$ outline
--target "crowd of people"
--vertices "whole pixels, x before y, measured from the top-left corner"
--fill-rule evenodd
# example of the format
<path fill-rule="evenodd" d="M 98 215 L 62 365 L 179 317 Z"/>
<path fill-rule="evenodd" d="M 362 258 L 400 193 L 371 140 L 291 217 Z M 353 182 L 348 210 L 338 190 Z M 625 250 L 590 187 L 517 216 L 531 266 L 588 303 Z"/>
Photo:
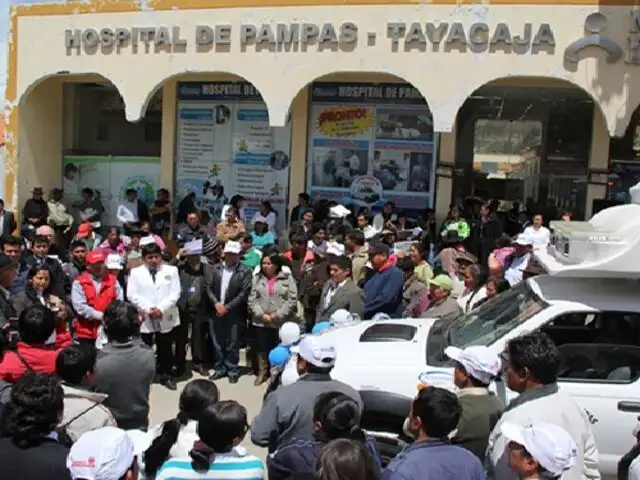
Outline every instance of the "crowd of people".
<path fill-rule="evenodd" d="M 50 206 L 42 207 L 42 191 L 36 188 L 26 207 L 21 238 L 3 234 L 0 258 L 0 317 L 3 350 L 0 365 L 0 465 L 7 465 L 8 477 L 94 480 L 177 479 L 221 479 L 420 480 L 424 479 L 599 478 L 597 450 L 586 414 L 557 387 L 558 349 L 544 333 L 534 332 L 510 341 L 502 358 L 483 346 L 445 351 L 455 364 L 455 392 L 423 384 L 418 389 L 405 423 L 406 434 L 415 441 L 384 466 L 373 439 L 362 430 L 363 403 L 358 391 L 330 376 L 339 352 L 321 330 L 363 320 L 399 317 L 456 319 L 540 270 L 531 253 L 547 245 L 551 238 L 540 214 L 511 234 L 496 217 L 493 203 L 471 203 L 465 213 L 453 206 L 446 222 L 437 230 L 432 211 L 412 222 L 389 201 L 377 215 L 327 202 L 313 203 L 302 193 L 290 219 L 288 234 L 276 230 L 277 216 L 267 201 L 250 221 L 244 217 L 244 198 L 237 196 L 222 208 L 222 220 L 217 222 L 185 200 L 180 206 L 181 225 L 169 239 L 170 212 L 169 192 L 160 191 L 153 206 L 142 205 L 133 190 L 117 211 L 121 225 L 104 228 L 96 216 L 85 215 L 74 228 L 73 216 L 60 207 L 52 218 Z M 225 377 L 232 384 L 240 379 L 240 349 L 246 346 L 256 386 L 269 382 L 260 414 L 251 420 L 238 400 L 220 399 L 215 382 Z M 150 384 L 157 381 L 172 391 L 187 372 L 188 346 L 193 371 L 201 375 L 183 388 L 175 418 L 156 426 L 149 425 Z M 488 387 L 500 375 L 519 396 L 505 407 Z M 269 450 L 265 463 L 241 446 L 248 433 L 252 442 Z M 63 193 L 58 188 L 51 198 L 61 203 Z"/>

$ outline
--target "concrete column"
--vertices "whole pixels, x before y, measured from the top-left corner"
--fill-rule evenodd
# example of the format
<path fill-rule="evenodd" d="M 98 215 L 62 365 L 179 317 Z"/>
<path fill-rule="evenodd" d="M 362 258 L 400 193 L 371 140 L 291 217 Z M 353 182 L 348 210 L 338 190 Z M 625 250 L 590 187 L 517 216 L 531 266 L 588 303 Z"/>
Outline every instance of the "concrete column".
<path fill-rule="evenodd" d="M 607 171 L 609 167 L 609 154 L 610 138 L 605 120 L 597 105 L 594 109 L 591 144 L 589 162 L 589 170 Z M 606 185 L 587 183 L 585 215 L 587 221 L 592 215 L 592 203 L 594 199 L 602 199 L 606 198 Z"/>
<path fill-rule="evenodd" d="M 438 158 L 436 170 L 436 190 L 435 199 L 436 221 L 438 225 L 446 218 L 451 200 L 453 188 L 453 171 L 455 167 L 456 137 L 456 129 L 454 125 L 453 132 L 439 134 L 439 145 Z M 449 175 L 438 175 L 438 169 L 442 173 L 449 172 Z"/>
<path fill-rule="evenodd" d="M 288 209 L 289 213 L 297 204 L 298 193 L 306 191 L 307 146 L 308 136 L 309 89 L 310 88 L 306 87 L 300 91 L 294 100 L 291 109 L 291 162 L 289 182 L 289 202 Z"/>
<path fill-rule="evenodd" d="M 176 95 L 177 83 L 176 79 L 171 79 L 162 86 L 162 126 L 161 149 L 161 177 L 160 181 L 161 187 L 173 192 L 174 180 L 176 141 L 176 119 L 177 99 Z"/>
<path fill-rule="evenodd" d="M 50 78 L 37 85 L 21 102 L 19 106 L 18 125 L 18 149 L 17 153 L 18 163 L 18 204 L 14 206 L 17 212 L 21 211 L 23 203 L 31 196 L 31 192 L 34 187 L 42 187 L 47 195 L 52 187 L 62 184 L 63 126 L 63 83 L 61 78 Z"/>

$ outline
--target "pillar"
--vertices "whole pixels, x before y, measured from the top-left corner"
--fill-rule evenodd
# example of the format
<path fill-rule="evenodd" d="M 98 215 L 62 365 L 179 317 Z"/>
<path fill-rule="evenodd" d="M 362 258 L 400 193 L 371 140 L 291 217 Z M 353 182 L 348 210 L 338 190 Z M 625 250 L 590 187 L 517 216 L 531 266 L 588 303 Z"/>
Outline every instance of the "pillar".
<path fill-rule="evenodd" d="M 436 190 L 434 199 L 435 205 L 436 221 L 438 225 L 444 221 L 448 212 L 451 201 L 453 188 L 453 175 L 455 167 L 456 139 L 456 128 L 454 125 L 452 132 L 439 133 L 438 157 L 436 169 L 436 181 L 435 186 Z"/>
<path fill-rule="evenodd" d="M 305 87 L 298 94 L 293 101 L 291 109 L 291 163 L 289 181 L 289 198 L 288 213 L 297 205 L 298 193 L 306 191 L 306 176 L 308 129 L 309 95 L 309 88 Z"/>
<path fill-rule="evenodd" d="M 601 111 L 597 106 L 594 109 L 591 144 L 589 162 L 589 171 L 586 195 L 585 219 L 590 219 L 592 215 L 592 206 L 593 200 L 606 198 L 606 177 L 609 167 L 609 151 L 610 139 L 606 123 Z M 601 181 L 603 177 L 605 181 Z"/>
<path fill-rule="evenodd" d="M 46 197 L 53 186 L 59 186 L 62 182 L 63 128 L 63 80 L 55 77 L 43 81 L 25 96 L 19 105 L 18 126 L 18 173 L 17 178 L 18 204 L 13 207 L 19 212 L 27 199 L 31 197 L 31 192 L 34 187 L 43 187 Z"/>
<path fill-rule="evenodd" d="M 161 155 L 161 173 L 160 182 L 161 188 L 165 188 L 171 192 L 173 191 L 174 181 L 174 162 L 176 147 L 176 134 L 177 82 L 175 79 L 171 79 L 166 82 L 162 88 L 162 110 Z"/>

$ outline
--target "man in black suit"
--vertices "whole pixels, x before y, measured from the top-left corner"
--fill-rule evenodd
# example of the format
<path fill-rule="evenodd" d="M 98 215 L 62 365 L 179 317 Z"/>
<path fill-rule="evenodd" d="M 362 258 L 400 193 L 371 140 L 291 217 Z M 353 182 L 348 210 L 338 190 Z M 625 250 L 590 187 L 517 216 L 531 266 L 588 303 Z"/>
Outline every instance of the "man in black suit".
<path fill-rule="evenodd" d="M 228 241 L 225 245 L 223 252 L 223 261 L 205 270 L 205 279 L 207 296 L 213 306 L 214 316 L 209 321 L 210 331 L 214 346 L 216 358 L 215 370 L 209 379 L 214 380 L 228 376 L 230 383 L 237 383 L 239 376 L 239 335 L 242 325 L 247 320 L 247 302 L 251 290 L 252 272 L 240 263 L 241 245 L 235 241 Z"/>
<path fill-rule="evenodd" d="M 306 193 L 303 192 L 298 195 L 298 205 L 292 209 L 290 219 L 290 227 L 292 228 L 295 222 L 301 222 L 303 214 L 306 210 L 311 208 L 310 201 L 310 196 Z"/>
<path fill-rule="evenodd" d="M 355 283 L 351 278 L 351 261 L 348 257 L 342 256 L 334 256 L 329 259 L 329 271 L 331 278 L 324 286 L 322 292 L 316 315 L 316 323 L 329 320 L 332 314 L 340 309 L 345 309 L 353 314 L 357 315 L 362 319 L 364 315 L 364 293 Z"/>
<path fill-rule="evenodd" d="M 4 201 L 0 198 L 0 238 L 3 238 L 11 236 L 13 231 L 15 231 L 17 227 L 14 214 L 11 212 L 5 210 L 5 205 Z"/>

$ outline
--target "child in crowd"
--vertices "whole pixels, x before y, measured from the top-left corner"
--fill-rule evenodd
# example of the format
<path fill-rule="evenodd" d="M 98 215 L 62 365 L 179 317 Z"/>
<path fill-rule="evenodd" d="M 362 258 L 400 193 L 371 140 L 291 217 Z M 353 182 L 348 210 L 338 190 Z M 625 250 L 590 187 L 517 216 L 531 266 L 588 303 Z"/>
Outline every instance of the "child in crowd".
<path fill-rule="evenodd" d="M 523 426 L 506 422 L 501 428 L 501 432 L 509 441 L 508 445 L 509 467 L 522 479 L 558 479 L 575 464 L 577 456 L 577 447 L 573 439 L 568 432 L 556 425 L 547 423 Z"/>
<path fill-rule="evenodd" d="M 197 426 L 197 433 L 200 440 L 194 446 L 188 457 L 175 458 L 165 462 L 156 476 L 156 480 L 177 480 L 197 478 L 204 478 L 212 480 L 261 480 L 266 478 L 265 466 L 260 459 L 250 454 L 243 448 L 239 446 L 248 431 L 247 412 L 245 408 L 235 401 L 229 400 L 219 402 L 207 408 L 201 413 Z"/>

